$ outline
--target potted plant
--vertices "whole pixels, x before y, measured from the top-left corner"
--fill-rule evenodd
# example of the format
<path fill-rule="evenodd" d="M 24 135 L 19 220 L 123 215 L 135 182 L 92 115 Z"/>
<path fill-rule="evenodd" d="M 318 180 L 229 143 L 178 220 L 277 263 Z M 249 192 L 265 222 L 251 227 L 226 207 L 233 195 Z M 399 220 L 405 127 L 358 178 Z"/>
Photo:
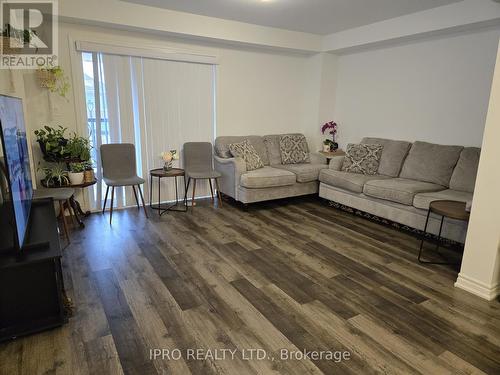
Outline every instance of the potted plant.
<path fill-rule="evenodd" d="M 76 161 L 84 162 L 90 160 L 91 156 L 91 148 L 89 139 L 84 137 L 79 136 L 74 132 L 73 135 L 67 142 L 66 149 L 68 153 L 70 158 Z"/>
<path fill-rule="evenodd" d="M 67 129 L 61 126 L 54 128 L 49 126 L 45 126 L 41 129 L 35 130 L 34 133 L 39 144 L 45 160 L 50 161 L 58 161 L 65 158 L 69 156 L 70 154 L 66 147 L 68 143 L 68 139 L 64 137 Z"/>
<path fill-rule="evenodd" d="M 56 187 L 67 186 L 70 182 L 68 176 L 68 172 L 58 165 L 52 168 L 46 167 L 38 168 L 43 171 L 45 175 L 41 182 L 43 186 L 48 187 Z"/>
<path fill-rule="evenodd" d="M 47 88 L 50 92 L 54 92 L 65 98 L 70 86 L 68 77 L 65 74 L 63 69 L 59 66 L 51 67 L 40 68 L 37 72 L 38 80 L 41 88 Z"/>
<path fill-rule="evenodd" d="M 328 152 L 331 151 L 336 151 L 338 148 L 338 143 L 336 142 L 336 138 L 337 130 L 338 126 L 336 122 L 332 121 L 326 123 L 321 127 L 321 131 L 323 135 L 326 133 L 330 134 L 332 137 L 332 139 L 326 139 L 323 143 L 323 150 Z"/>
<path fill-rule="evenodd" d="M 84 183 L 88 183 L 93 182 L 95 178 L 94 173 L 92 160 L 91 162 L 90 160 L 82 163 L 84 166 Z"/>
<path fill-rule="evenodd" d="M 68 177 L 71 184 L 72 185 L 79 185 L 83 183 L 84 179 L 84 175 L 85 167 L 84 163 L 70 163 L 69 166 L 70 170 L 68 173 Z"/>

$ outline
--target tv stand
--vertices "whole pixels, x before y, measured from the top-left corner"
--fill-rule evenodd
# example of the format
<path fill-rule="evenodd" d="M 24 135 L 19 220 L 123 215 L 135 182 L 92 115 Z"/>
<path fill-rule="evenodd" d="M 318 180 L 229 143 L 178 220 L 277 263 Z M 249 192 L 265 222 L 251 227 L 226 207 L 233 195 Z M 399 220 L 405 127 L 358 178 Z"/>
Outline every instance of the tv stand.
<path fill-rule="evenodd" d="M 27 235 L 27 242 L 21 250 L 4 252 L 0 256 L 0 341 L 11 339 L 28 334 L 59 326 L 68 321 L 64 304 L 65 295 L 61 260 L 62 256 L 57 229 L 57 222 L 52 199 L 42 199 L 32 203 L 30 218 L 30 224 Z"/>

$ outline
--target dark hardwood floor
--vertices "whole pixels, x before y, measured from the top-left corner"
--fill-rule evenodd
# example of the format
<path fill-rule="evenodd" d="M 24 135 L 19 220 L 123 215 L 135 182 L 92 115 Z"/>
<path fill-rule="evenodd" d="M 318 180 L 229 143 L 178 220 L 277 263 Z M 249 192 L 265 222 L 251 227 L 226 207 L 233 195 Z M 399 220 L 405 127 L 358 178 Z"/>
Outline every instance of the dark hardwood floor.
<path fill-rule="evenodd" d="M 72 232 L 72 244 L 65 249 L 64 269 L 68 294 L 75 302 L 75 314 L 65 327 L 0 344 L 0 374 L 235 374 L 367 374 L 374 373 L 397 374 L 500 374 L 500 302 L 487 302 L 453 287 L 458 272 L 448 267 L 421 265 L 416 261 L 419 241 L 409 235 L 333 208 L 318 198 L 306 198 L 255 205 L 246 211 L 226 200 L 222 209 L 212 206 L 210 201 L 202 202 L 186 213 L 151 214 L 149 220 L 137 209 L 115 211 L 111 227 L 107 215 L 91 214 L 85 230 Z M 326 357 L 329 351 L 348 352 L 350 357 L 338 362 L 335 358 L 286 360 L 281 354 L 304 350 L 321 352 Z M 173 356 L 180 348 L 182 359 L 150 359 L 150 351 L 156 347 Z M 250 349 L 264 349 L 267 358 L 250 360 Z M 199 353 L 207 359 L 194 359 L 192 349 L 212 350 Z M 220 360 L 223 352 L 214 349 L 233 349 L 234 360 L 227 351 L 225 360 Z"/>

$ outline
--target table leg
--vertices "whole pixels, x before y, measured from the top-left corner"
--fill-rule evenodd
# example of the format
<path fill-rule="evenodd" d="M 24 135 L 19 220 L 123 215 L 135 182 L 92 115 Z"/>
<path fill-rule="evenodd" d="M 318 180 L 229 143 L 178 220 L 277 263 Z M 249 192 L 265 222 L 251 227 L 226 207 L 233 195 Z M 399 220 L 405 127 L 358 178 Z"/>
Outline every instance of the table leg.
<path fill-rule="evenodd" d="M 161 178 L 158 178 L 158 213 L 160 217 L 161 215 L 161 183 Z"/>
<path fill-rule="evenodd" d="M 423 246 L 425 238 L 427 228 L 429 220 L 430 214 L 430 209 L 429 207 L 428 211 L 424 228 L 424 231 L 422 235 L 418 257 L 418 261 L 421 262 L 421 255 L 423 250 Z"/>
<path fill-rule="evenodd" d="M 178 191 L 177 180 L 177 176 L 175 176 L 175 184 L 176 200 L 176 206 L 178 203 Z"/>
<path fill-rule="evenodd" d="M 149 193 L 149 200 L 151 210 L 152 208 L 152 188 L 153 184 L 152 179 L 153 181 L 153 177 L 154 176 L 150 175 Z"/>

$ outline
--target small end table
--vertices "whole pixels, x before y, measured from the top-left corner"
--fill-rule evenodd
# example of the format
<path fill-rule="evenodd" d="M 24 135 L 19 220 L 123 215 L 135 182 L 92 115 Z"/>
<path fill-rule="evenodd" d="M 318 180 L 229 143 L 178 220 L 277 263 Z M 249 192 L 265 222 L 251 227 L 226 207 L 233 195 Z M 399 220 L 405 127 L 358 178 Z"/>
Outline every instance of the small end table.
<path fill-rule="evenodd" d="M 83 211 L 79 202 L 75 198 L 73 194 L 69 200 L 70 205 L 73 210 L 74 216 L 77 222 L 82 229 L 85 225 L 82 219 L 90 215 L 90 211 Z M 96 184 L 98 181 L 94 178 L 93 180 L 88 182 L 84 182 L 81 184 L 76 185 L 58 186 L 49 186 L 45 185 L 43 181 L 41 181 L 42 186 L 49 189 L 70 188 L 76 189 L 78 188 L 83 189 L 91 186 Z"/>
<path fill-rule="evenodd" d="M 150 170 L 150 187 L 149 196 L 150 208 L 154 210 L 158 210 L 159 217 L 163 214 L 168 211 L 187 212 L 187 197 L 185 173 L 184 169 L 177 168 L 173 168 L 165 171 L 162 167 L 157 169 Z M 175 185 L 176 199 L 175 203 L 169 205 L 165 205 L 161 204 L 161 178 L 175 178 Z M 181 209 L 177 207 L 179 203 L 179 199 L 177 181 L 177 177 L 182 177 L 184 182 L 184 195 L 183 204 L 184 208 Z M 153 191 L 153 177 L 158 178 L 158 204 L 154 205 L 152 202 Z"/>
<path fill-rule="evenodd" d="M 335 151 L 326 152 L 324 151 L 319 151 L 320 154 L 326 157 L 327 161 L 327 164 L 330 164 L 331 159 L 334 157 L 340 156 L 344 156 L 345 154 L 344 150 L 338 149 Z"/>
<path fill-rule="evenodd" d="M 439 255 L 440 243 L 443 224 L 445 217 L 457 220 L 468 221 L 470 216 L 470 212 L 466 211 L 466 203 L 464 202 L 448 200 L 438 200 L 430 202 L 423 234 L 421 240 L 418 260 L 420 263 L 433 264 L 455 264 L 448 262 L 439 262 L 425 261 L 421 259 L 425 237 L 429 220 L 430 214 L 434 213 L 441 216 L 441 220 L 436 249 Z"/>

